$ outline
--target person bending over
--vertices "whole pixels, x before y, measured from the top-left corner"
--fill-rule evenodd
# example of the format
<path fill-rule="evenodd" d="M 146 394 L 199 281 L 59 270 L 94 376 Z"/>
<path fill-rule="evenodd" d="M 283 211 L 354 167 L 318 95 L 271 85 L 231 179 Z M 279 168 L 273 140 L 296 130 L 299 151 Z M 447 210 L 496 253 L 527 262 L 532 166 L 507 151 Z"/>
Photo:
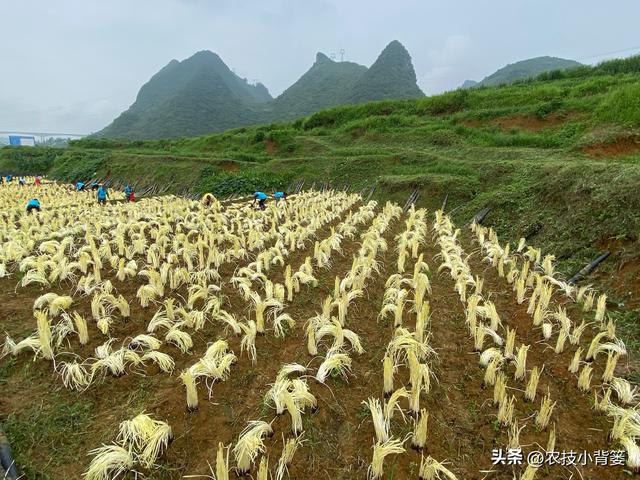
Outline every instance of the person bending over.
<path fill-rule="evenodd" d="M 278 191 L 273 194 L 274 199 L 276 200 L 276 204 L 278 204 L 280 201 L 281 200 L 286 202 L 287 194 L 286 192 Z"/>
<path fill-rule="evenodd" d="M 97 199 L 99 204 L 106 204 L 107 199 L 108 195 L 106 187 L 102 185 L 100 185 L 97 191 Z"/>
<path fill-rule="evenodd" d="M 124 190 L 125 196 L 127 201 L 130 202 L 134 202 L 135 200 L 135 196 L 134 189 L 128 184 L 127 184 Z"/>
<path fill-rule="evenodd" d="M 252 205 L 253 207 L 255 204 L 257 200 L 260 210 L 265 210 L 266 206 L 265 205 L 266 200 L 268 197 L 265 193 L 258 191 L 259 192 L 255 192 L 253 196 L 254 198 Z"/>
<path fill-rule="evenodd" d="M 39 212 L 41 211 L 41 207 L 40 203 L 38 199 L 31 199 L 27 204 L 26 210 L 28 214 L 31 214 L 33 210 L 37 210 Z"/>
<path fill-rule="evenodd" d="M 208 207 L 210 207 L 213 203 L 215 199 L 215 197 L 210 193 L 206 193 L 201 199 L 203 206 Z"/>

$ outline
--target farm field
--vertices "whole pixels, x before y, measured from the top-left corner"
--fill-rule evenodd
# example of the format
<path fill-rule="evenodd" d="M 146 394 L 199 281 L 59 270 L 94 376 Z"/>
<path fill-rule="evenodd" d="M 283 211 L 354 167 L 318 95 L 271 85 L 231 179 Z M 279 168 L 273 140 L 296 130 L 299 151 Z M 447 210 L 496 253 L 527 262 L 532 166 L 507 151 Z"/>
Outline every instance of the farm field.
<path fill-rule="evenodd" d="M 492 209 L 485 222 L 502 237 L 514 241 L 522 237 L 557 256 L 557 269 L 569 278 L 606 250 L 612 255 L 597 271 L 599 286 L 607 291 L 612 304 L 623 304 L 640 316 L 638 273 L 640 269 L 640 204 L 635 193 L 640 183 L 640 116 L 634 102 L 640 95 L 640 56 L 569 71 L 557 72 L 511 85 L 459 90 L 414 100 L 386 101 L 336 107 L 285 123 L 253 126 L 191 138 L 149 141 L 111 140 L 91 137 L 72 142 L 65 148 L 0 149 L 0 172 L 44 176 L 60 181 L 107 181 L 116 189 L 130 182 L 139 196 L 164 194 L 195 195 L 210 192 L 221 198 L 305 183 L 305 188 L 322 185 L 367 192 L 374 190 L 373 200 L 403 203 L 413 190 L 420 194 L 416 205 L 435 211 L 447 196 L 451 220 L 463 224 L 483 207 Z M 619 322 L 630 325 L 623 337 L 631 346 L 640 333 L 634 322 Z"/>
<path fill-rule="evenodd" d="M 135 478 L 136 472 L 155 479 L 233 478 L 249 473 L 253 478 L 426 479 L 620 479 L 640 468 L 636 387 L 623 378 L 629 371 L 627 351 L 607 310 L 607 297 L 594 285 L 569 285 L 555 270 L 553 252 L 542 251 L 518 238 L 498 238 L 494 231 L 479 225 L 454 224 L 446 212 L 366 200 L 356 193 L 306 190 L 260 212 L 245 202 L 202 203 L 167 194 L 127 204 L 117 195 L 105 206 L 96 205 L 90 193 L 76 192 L 51 182 L 41 187 L 0 187 L 0 297 L 2 329 L 6 332 L 0 362 L 0 413 L 17 463 L 27 479 L 88 479 Z M 521 448 L 525 459 L 532 452 L 548 452 L 549 462 L 541 466 L 513 465 L 500 455 Z M 36 194 L 46 208 L 28 216 L 22 206 Z"/>

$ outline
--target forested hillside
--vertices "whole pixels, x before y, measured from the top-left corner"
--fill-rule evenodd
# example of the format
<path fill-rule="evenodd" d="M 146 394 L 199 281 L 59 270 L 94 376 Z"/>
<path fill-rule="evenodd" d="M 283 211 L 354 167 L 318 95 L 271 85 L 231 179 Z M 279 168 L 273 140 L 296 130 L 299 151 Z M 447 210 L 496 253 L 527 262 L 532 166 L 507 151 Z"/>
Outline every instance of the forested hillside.
<path fill-rule="evenodd" d="M 273 101 L 266 87 L 262 84 L 252 85 L 232 72 L 217 54 L 207 51 L 202 51 L 181 62 L 173 60 L 149 80 L 141 89 L 134 103 L 108 126 L 93 136 L 109 138 L 144 139 L 175 138 L 205 134 L 242 126 L 293 119 L 319 110 L 337 105 L 387 99 L 417 98 L 423 95 L 416 83 L 416 78 L 409 54 L 399 42 L 394 41 L 387 46 L 370 69 L 352 62 L 335 62 L 322 53 L 317 54 L 315 63 L 301 78 Z"/>

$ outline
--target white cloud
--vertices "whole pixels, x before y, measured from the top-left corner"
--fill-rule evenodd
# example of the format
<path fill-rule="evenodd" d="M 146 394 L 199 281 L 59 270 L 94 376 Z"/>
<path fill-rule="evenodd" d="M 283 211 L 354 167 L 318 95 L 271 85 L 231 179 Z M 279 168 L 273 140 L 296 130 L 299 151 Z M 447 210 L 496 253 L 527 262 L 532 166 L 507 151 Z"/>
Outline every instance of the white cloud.
<path fill-rule="evenodd" d="M 54 2 L 47 0 L 1 1 L 1 9 L 9 17 L 0 30 L 0 128 L 94 131 L 107 124 L 133 101 L 140 86 L 173 58 L 183 59 L 204 48 L 217 52 L 241 76 L 262 81 L 274 95 L 280 93 L 310 67 L 317 51 L 337 54 L 342 47 L 346 50 L 345 59 L 369 65 L 390 40 L 399 39 L 411 53 L 421 87 L 427 94 L 455 88 L 468 78 L 478 80 L 509 62 L 544 54 L 576 58 L 636 46 L 636 20 L 640 15 L 640 4 L 633 0 L 598 2 L 594 0 L 511 0 L 439 2 L 420 0 L 269 0 L 69 0 Z"/>
<path fill-rule="evenodd" d="M 464 74 L 464 66 L 468 58 L 471 54 L 471 41 L 467 36 L 459 34 L 455 34 L 446 37 L 439 48 L 433 48 L 428 50 L 425 56 L 425 60 L 421 72 L 417 72 L 418 82 L 424 92 L 430 94 L 437 93 L 457 87 L 464 79 L 456 84 L 452 84 L 452 80 Z"/>

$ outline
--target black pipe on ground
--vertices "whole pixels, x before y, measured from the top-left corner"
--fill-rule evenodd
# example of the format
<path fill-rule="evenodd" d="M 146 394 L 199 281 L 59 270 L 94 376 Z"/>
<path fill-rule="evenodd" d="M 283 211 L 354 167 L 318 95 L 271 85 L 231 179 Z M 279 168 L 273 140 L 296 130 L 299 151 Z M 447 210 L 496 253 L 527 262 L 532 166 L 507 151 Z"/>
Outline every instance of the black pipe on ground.
<path fill-rule="evenodd" d="M 403 207 L 403 211 L 406 212 L 411 206 L 411 205 L 415 204 L 419 196 L 419 190 L 414 188 L 408 198 Z"/>
<path fill-rule="evenodd" d="M 610 251 L 606 251 L 582 269 L 567 282 L 570 284 L 574 284 L 582 279 L 588 275 L 604 261 L 611 253 Z"/>
<path fill-rule="evenodd" d="M 485 206 L 479 211 L 475 214 L 470 223 L 472 224 L 474 223 L 481 224 L 484 220 L 491 210 L 491 208 L 487 206 Z"/>

